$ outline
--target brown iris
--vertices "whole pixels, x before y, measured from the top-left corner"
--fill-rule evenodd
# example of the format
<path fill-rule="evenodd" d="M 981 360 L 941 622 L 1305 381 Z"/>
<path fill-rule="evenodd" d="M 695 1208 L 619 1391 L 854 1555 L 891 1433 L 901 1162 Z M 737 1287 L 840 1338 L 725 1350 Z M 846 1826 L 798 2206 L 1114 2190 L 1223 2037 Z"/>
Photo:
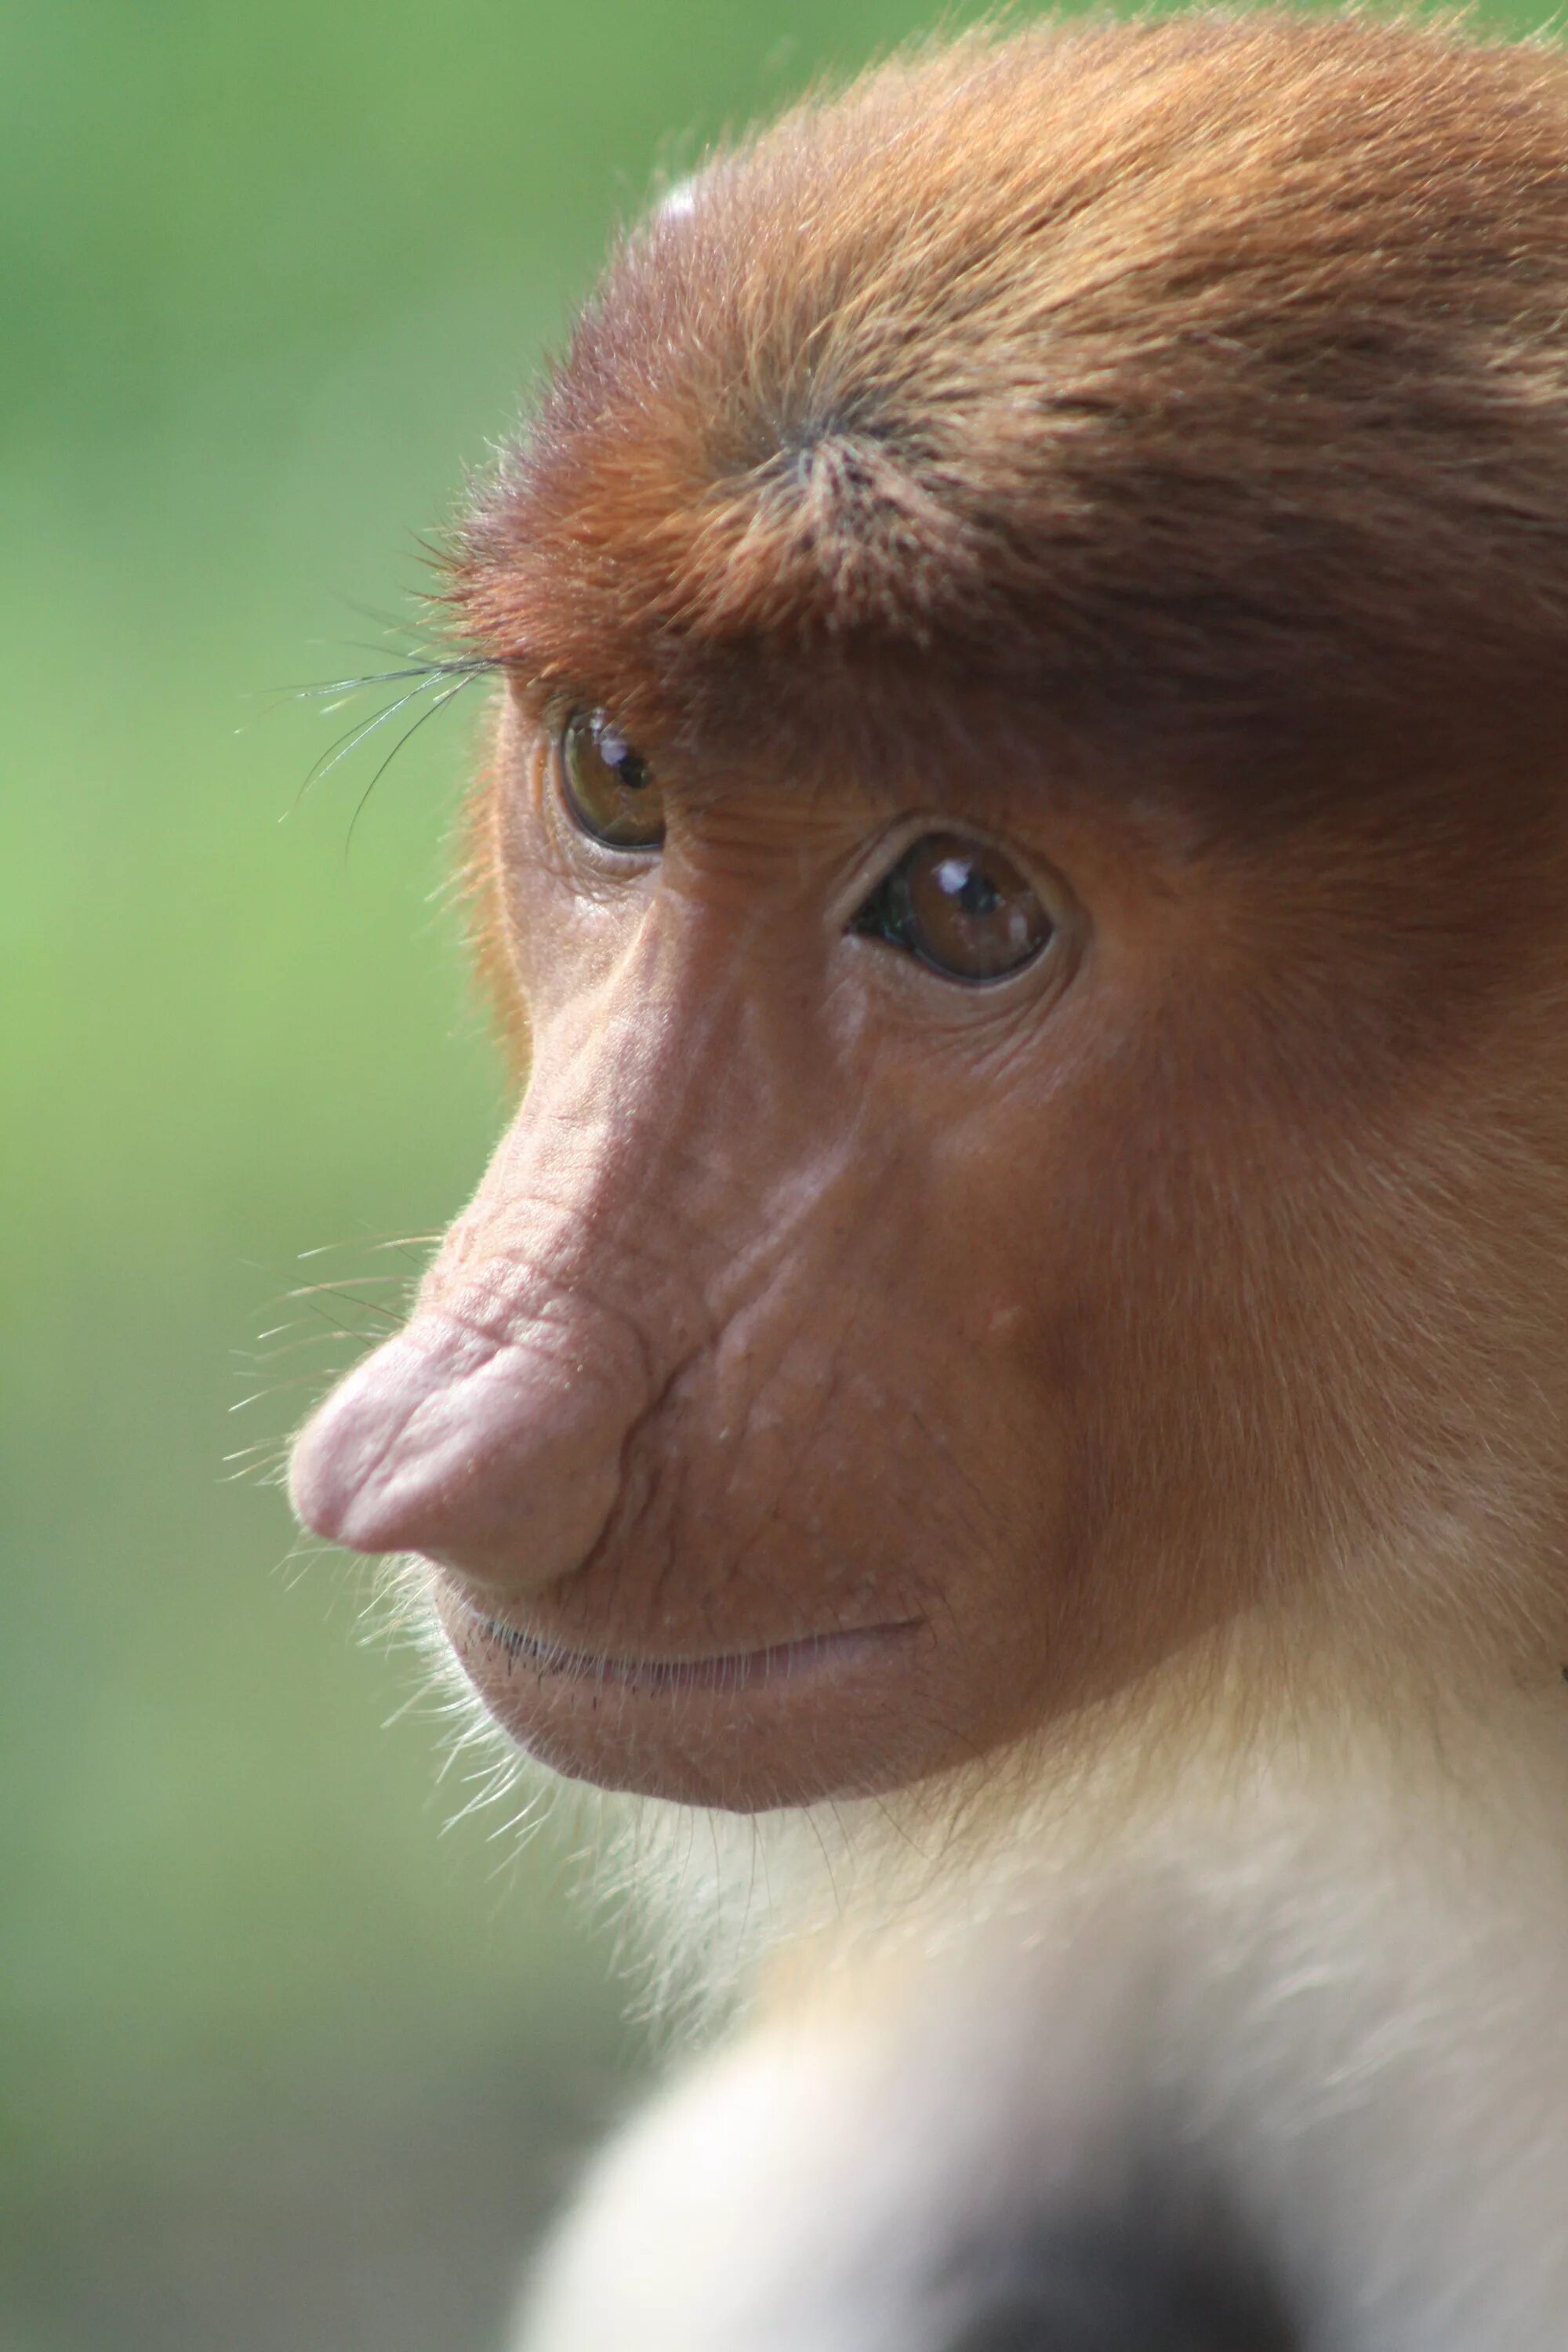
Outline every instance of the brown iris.
<path fill-rule="evenodd" d="M 665 832 L 662 795 L 646 761 L 634 750 L 605 711 L 574 712 L 555 740 L 555 762 L 561 795 L 571 817 L 579 829 L 605 845 L 620 849 L 647 851 L 661 847 Z"/>
<path fill-rule="evenodd" d="M 932 971 L 950 979 L 975 985 L 1004 979 L 1034 960 L 1051 940 L 1057 927 L 1030 882 L 1008 856 L 992 845 L 943 831 L 924 835 L 914 843 L 858 912 L 852 929 L 903 949 Z"/>

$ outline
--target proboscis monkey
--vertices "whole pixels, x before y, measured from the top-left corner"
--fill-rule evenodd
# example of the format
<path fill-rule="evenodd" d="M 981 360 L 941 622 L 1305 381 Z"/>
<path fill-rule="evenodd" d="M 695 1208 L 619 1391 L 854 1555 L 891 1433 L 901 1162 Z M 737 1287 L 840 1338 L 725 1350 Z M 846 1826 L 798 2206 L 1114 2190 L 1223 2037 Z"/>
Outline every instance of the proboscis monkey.
<path fill-rule="evenodd" d="M 1454 26 L 1270 12 L 986 32 L 906 55 L 715 158 L 623 241 L 521 440 L 461 528 L 451 584 L 461 628 L 502 689 L 472 832 L 484 963 L 528 1080 L 513 1127 L 425 1279 L 411 1322 L 341 1386 L 300 1441 L 293 1492 L 309 1526 L 359 1550 L 411 1555 L 455 1654 L 499 1724 L 558 1774 L 725 1817 L 750 1918 L 772 1918 L 771 1996 L 611 2152 L 542 2266 L 523 2341 L 544 2352 L 1554 2352 L 1568 2346 L 1568 64 L 1550 46 L 1494 47 Z"/>

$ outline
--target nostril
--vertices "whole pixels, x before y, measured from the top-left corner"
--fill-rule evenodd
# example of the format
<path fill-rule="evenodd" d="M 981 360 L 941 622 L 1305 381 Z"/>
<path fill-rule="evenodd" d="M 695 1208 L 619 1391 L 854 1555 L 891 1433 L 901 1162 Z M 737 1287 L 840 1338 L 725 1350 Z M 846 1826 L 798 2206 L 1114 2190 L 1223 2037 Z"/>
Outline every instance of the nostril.
<path fill-rule="evenodd" d="M 563 1356 L 559 1329 L 540 1324 L 502 1340 L 437 1316 L 422 1316 L 353 1371 L 310 1422 L 296 1444 L 290 1472 L 291 1500 L 301 1523 L 319 1535 L 363 1553 L 422 1551 L 474 1574 L 535 1584 L 569 1571 L 592 1547 L 616 1500 L 622 1441 L 641 1401 L 624 1382 Z"/>

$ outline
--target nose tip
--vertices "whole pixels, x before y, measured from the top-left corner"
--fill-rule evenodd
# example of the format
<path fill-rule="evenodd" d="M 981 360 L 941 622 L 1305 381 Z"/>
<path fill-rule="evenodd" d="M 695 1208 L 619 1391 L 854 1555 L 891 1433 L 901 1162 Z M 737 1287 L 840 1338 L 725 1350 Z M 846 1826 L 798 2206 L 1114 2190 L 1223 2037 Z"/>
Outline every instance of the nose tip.
<path fill-rule="evenodd" d="M 622 1441 L 638 1406 L 619 1382 L 563 1355 L 548 1325 L 500 1339 L 433 1315 L 422 1315 L 358 1367 L 319 1409 L 296 1443 L 290 1470 L 290 1496 L 297 1517 L 310 1530 L 360 1553 L 419 1552 L 477 1576 L 531 1585 L 547 1582 L 578 1566 L 602 1529 L 616 1496 Z"/>

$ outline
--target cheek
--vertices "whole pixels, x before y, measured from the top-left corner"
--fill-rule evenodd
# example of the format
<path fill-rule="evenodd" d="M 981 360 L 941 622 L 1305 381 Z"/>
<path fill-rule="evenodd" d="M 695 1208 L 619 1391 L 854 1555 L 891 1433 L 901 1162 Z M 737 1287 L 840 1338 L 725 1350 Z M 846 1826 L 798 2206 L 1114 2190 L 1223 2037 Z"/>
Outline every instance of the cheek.
<path fill-rule="evenodd" d="M 930 1223 L 948 1245 L 927 1260 L 936 1366 L 945 1358 L 952 1490 L 986 1497 L 991 1540 L 954 1553 L 944 1565 L 946 1614 L 958 1634 L 952 1665 L 973 1726 L 988 1743 L 1115 1689 L 1255 1597 L 1268 1575 L 1290 1465 L 1281 1459 L 1273 1409 L 1279 1338 L 1290 1326 L 1288 1287 L 1272 1250 L 1228 1229 L 1233 1172 L 1223 1139 L 1202 1165 L 1184 1129 L 1181 1095 L 1100 1068 L 1090 1086 L 1060 1073 L 1046 1116 L 1025 1090 L 1008 1122 L 1001 1097 L 990 1107 L 987 1145 L 956 1131 L 940 1158 Z"/>
<path fill-rule="evenodd" d="M 1373 1357 L 1355 1336 L 1363 1318 L 1350 1270 L 1355 1261 L 1331 1210 L 1343 1186 L 1305 1162 L 1300 1139 L 1285 1123 L 1228 1118 L 1198 1074 L 1143 1071 L 1121 1093 L 1110 1087 L 1080 1131 L 1084 1150 L 1053 1177 L 1050 1265 L 1039 1276 L 1053 1300 L 1068 1452 L 1060 1499 L 1063 1537 L 1058 1639 L 1084 1683 L 1102 1688 L 1147 1670 L 1195 1635 L 1312 1577 L 1345 1520 L 1355 1488 L 1356 1433 L 1375 1425 Z"/>

